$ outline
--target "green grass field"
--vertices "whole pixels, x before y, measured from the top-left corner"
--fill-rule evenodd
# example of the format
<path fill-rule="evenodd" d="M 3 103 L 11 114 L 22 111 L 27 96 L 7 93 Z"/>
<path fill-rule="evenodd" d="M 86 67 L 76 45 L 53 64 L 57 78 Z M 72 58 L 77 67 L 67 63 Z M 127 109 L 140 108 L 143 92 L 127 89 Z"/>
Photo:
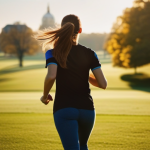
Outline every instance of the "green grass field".
<path fill-rule="evenodd" d="M 15 59 L 0 60 L 0 150 L 63 150 L 60 140 L 54 125 L 52 112 L 53 102 L 51 102 L 46 106 L 40 102 L 39 98 L 42 96 L 43 82 L 46 73 L 46 69 L 44 68 L 45 62 L 42 60 L 32 60 L 27 57 L 24 62 L 24 68 L 18 68 L 18 61 Z M 91 87 L 95 105 L 96 113 L 96 119 L 94 128 L 88 144 L 90 150 L 150 150 L 150 86 L 131 86 L 131 83 L 126 81 L 121 80 L 121 76 L 125 74 L 131 74 L 134 72 L 132 68 L 128 70 L 120 68 L 113 68 L 110 63 L 102 64 L 102 69 L 108 81 L 108 89 L 104 90 L 99 89 L 92 86 Z M 150 65 L 143 66 L 145 67 L 138 68 L 138 72 L 140 72 L 150 75 Z M 52 96 L 54 97 L 55 85 L 51 92 Z"/>
<path fill-rule="evenodd" d="M 39 61 L 35 60 L 33 61 L 29 60 L 25 60 L 23 64 L 24 64 L 24 67 L 20 68 L 19 66 L 18 68 L 18 60 L 13 60 L 9 59 L 6 61 L 0 61 L 0 87 L 0 91 L 8 91 L 8 92 L 12 91 L 16 92 L 17 91 L 30 91 L 28 92 L 35 91 L 42 91 L 43 89 L 43 81 L 45 77 L 47 70 L 45 67 L 45 61 Z M 125 74 L 133 74 L 134 70 L 133 69 L 129 69 L 115 68 L 110 65 L 112 64 L 103 64 L 102 62 L 102 69 L 108 81 L 108 85 L 107 89 L 116 90 L 129 90 L 135 88 L 130 85 L 130 83 L 125 81 L 121 80 L 121 76 Z M 145 66 L 137 69 L 138 72 L 144 72 L 150 79 L 150 64 Z M 99 90 L 99 89 L 92 86 L 90 87 L 94 90 Z M 150 87 L 149 87 L 145 90 L 147 91 L 147 89 L 150 93 Z M 139 89 L 145 91 L 144 87 L 143 87 Z M 55 85 L 52 89 L 53 92 L 55 89 Z"/>
<path fill-rule="evenodd" d="M 1 141 L 0 148 L 2 150 L 56 150 L 63 150 L 60 140 L 55 128 L 53 120 L 52 114 L 42 114 L 34 113 L 36 114 L 28 113 L 1 113 L 0 116 L 0 130 L 0 137 Z M 94 150 L 125 150 L 149 150 L 150 146 L 150 116 L 146 116 L 114 115 L 97 115 L 95 125 L 91 136 L 89 140 L 89 149 Z"/>

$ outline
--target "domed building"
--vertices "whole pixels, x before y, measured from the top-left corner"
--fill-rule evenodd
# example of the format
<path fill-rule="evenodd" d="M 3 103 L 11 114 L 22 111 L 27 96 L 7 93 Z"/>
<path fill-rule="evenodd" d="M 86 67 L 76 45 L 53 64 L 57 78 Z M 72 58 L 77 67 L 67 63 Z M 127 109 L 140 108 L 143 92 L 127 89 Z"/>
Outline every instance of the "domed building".
<path fill-rule="evenodd" d="M 47 8 L 47 13 L 43 16 L 42 20 L 42 24 L 39 29 L 44 29 L 50 27 L 54 28 L 55 26 L 55 20 L 53 16 L 50 12 L 49 5 Z"/>

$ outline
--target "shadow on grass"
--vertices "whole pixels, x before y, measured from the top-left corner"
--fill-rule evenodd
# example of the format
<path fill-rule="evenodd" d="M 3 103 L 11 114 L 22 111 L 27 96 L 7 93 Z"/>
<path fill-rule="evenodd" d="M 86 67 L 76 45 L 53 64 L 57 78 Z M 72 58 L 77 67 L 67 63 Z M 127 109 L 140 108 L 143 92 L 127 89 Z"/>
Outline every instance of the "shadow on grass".
<path fill-rule="evenodd" d="M 40 69 L 45 68 L 45 65 L 43 64 L 36 64 L 38 65 L 33 65 L 21 67 L 18 67 L 18 65 L 14 65 L 4 68 L 0 70 L 0 75 L 11 73 L 13 73 L 23 71 L 36 69 Z"/>
<path fill-rule="evenodd" d="M 0 83 L 3 82 L 12 80 L 9 78 L 10 79 L 6 78 L 2 78 L 0 79 Z"/>
<path fill-rule="evenodd" d="M 129 86 L 133 89 L 139 90 L 143 91 L 150 92 L 150 76 L 146 75 L 148 74 L 139 73 L 137 74 L 126 74 L 121 76 L 120 78 L 124 81 L 125 81 L 129 82 Z"/>

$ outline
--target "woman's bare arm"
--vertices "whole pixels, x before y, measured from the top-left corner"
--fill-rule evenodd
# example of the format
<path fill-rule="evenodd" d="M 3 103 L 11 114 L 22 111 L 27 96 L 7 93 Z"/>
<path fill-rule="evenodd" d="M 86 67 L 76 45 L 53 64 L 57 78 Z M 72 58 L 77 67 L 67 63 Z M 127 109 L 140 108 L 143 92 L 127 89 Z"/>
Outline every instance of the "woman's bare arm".
<path fill-rule="evenodd" d="M 48 65 L 48 71 L 46 77 L 45 76 L 44 87 L 43 96 L 41 97 L 41 101 L 46 104 L 48 104 L 47 100 L 49 92 L 51 89 L 53 85 L 56 78 L 57 72 L 57 65 L 53 64 L 49 64 L 51 65 Z"/>
<path fill-rule="evenodd" d="M 45 76 L 44 88 L 43 95 L 45 99 L 47 97 L 49 92 L 53 85 L 56 78 L 57 70 L 57 65 L 53 64 L 49 64 L 51 65 L 48 65 L 48 71 L 46 77 Z"/>
<path fill-rule="evenodd" d="M 99 68 L 92 71 L 94 72 L 90 74 L 89 78 L 89 82 L 94 86 L 104 89 L 106 89 L 107 85 L 107 81 L 103 74 L 102 70 L 100 69 L 102 68 Z"/>

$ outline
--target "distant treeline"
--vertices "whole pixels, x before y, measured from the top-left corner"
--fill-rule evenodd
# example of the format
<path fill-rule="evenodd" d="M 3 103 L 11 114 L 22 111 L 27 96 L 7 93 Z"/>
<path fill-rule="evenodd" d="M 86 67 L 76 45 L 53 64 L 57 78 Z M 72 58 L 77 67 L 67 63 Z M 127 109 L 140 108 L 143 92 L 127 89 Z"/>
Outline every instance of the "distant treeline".
<path fill-rule="evenodd" d="M 96 51 L 98 50 L 102 50 L 104 49 L 103 47 L 106 40 L 109 34 L 107 33 L 99 34 L 101 33 L 95 33 L 87 34 L 83 33 L 80 35 L 79 42 L 80 44 L 85 45 L 85 46 L 90 48 Z"/>

